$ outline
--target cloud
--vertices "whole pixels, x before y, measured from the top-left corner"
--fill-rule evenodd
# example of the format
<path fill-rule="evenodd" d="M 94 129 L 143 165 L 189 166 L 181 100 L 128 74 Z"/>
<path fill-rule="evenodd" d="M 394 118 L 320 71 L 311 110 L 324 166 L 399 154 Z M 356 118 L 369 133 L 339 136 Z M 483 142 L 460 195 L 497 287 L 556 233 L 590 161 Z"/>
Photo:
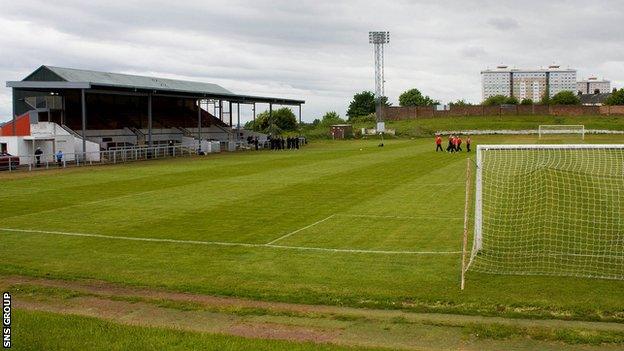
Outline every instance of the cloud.
<path fill-rule="evenodd" d="M 514 19 L 509 17 L 499 17 L 495 18 L 492 18 L 487 21 L 487 24 L 499 30 L 504 31 L 508 31 L 519 27 L 519 26 L 518 22 Z"/>
<path fill-rule="evenodd" d="M 333 109 L 343 116 L 354 93 L 374 89 L 372 48 L 368 42 L 368 30 L 387 30 L 391 31 L 391 42 L 386 48 L 386 93 L 395 104 L 402 90 L 417 87 L 426 94 L 444 102 L 461 99 L 477 102 L 481 100 L 480 70 L 503 62 L 516 67 L 539 67 L 554 62 L 579 69 L 579 76 L 595 75 L 624 83 L 624 73 L 621 69 L 624 47 L 619 26 L 624 11 L 617 1 L 550 1 L 526 0 L 520 8 L 515 1 L 485 0 L 476 5 L 472 2 L 444 0 L 438 2 L 397 0 L 384 2 L 382 6 L 359 0 L 327 1 L 248 0 L 170 1 L 97 1 L 61 0 L 53 2 L 38 0 L 0 1 L 0 49 L 0 81 L 19 80 L 42 64 L 213 82 L 237 93 L 306 99 L 302 116 L 309 121 Z M 0 91 L 0 120 L 9 118 L 11 111 L 10 90 L 3 87 Z"/>

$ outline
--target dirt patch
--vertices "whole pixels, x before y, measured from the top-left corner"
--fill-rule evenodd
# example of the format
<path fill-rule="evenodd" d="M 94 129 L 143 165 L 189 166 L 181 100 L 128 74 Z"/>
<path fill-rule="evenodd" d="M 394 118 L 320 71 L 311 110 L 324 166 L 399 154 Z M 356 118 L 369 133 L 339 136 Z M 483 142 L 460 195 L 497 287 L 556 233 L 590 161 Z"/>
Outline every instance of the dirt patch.
<path fill-rule="evenodd" d="M 382 310 L 283 303 L 126 287 L 102 281 L 88 280 L 72 281 L 18 276 L 2 277 L 0 289 L 12 288 L 14 295 L 14 303 L 16 308 L 95 317 L 129 325 L 175 328 L 197 332 L 218 333 L 254 338 L 287 340 L 298 342 L 330 343 L 339 345 L 428 350 L 480 350 L 525 349 L 574 350 L 617 349 L 620 345 L 596 348 L 588 345 L 573 345 L 520 338 L 516 340 L 485 340 L 467 339 L 462 330 L 468 324 L 505 324 L 510 326 L 585 329 L 597 331 L 624 331 L 624 324 L 552 320 L 536 320 L 440 314 L 415 313 L 397 310 Z"/>
<path fill-rule="evenodd" d="M 305 342 L 326 343 L 332 341 L 339 333 L 335 332 L 314 330 L 309 328 L 305 328 L 283 325 L 272 323 L 255 324 L 241 323 L 232 326 L 225 331 L 229 334 L 251 338 L 274 339 L 281 339 Z"/>
<path fill-rule="evenodd" d="M 514 319 L 499 317 L 490 317 L 444 314 L 418 313 L 396 310 L 383 310 L 317 305 L 310 305 L 263 301 L 239 298 L 214 296 L 166 291 L 162 290 L 125 287 L 107 282 L 95 280 L 65 280 L 29 277 L 23 276 L 7 276 L 0 283 L 0 287 L 6 287 L 19 284 L 29 284 L 46 287 L 62 288 L 87 294 L 91 294 L 117 298 L 162 300 L 169 301 L 198 304 L 207 308 L 254 309 L 262 309 L 275 312 L 305 314 L 323 316 L 341 319 L 368 319 L 389 320 L 393 318 L 401 318 L 414 322 L 455 324 L 478 323 L 494 323 L 511 324 L 525 326 L 540 326 L 562 328 L 583 328 L 601 330 L 624 331 L 624 324 L 616 323 L 554 320 Z"/>

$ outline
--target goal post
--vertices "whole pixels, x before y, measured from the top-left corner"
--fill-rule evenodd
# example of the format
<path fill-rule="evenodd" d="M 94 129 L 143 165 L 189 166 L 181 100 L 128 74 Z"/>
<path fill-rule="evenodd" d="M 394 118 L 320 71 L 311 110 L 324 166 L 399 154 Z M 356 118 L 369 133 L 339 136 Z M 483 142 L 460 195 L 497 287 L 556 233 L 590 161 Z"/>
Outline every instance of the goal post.
<path fill-rule="evenodd" d="M 624 145 L 581 145 L 478 145 L 476 153 L 475 220 L 472 247 L 466 270 L 495 274 L 570 276 L 624 280 Z"/>
<path fill-rule="evenodd" d="M 542 137 L 547 135 L 562 134 L 579 134 L 584 141 L 585 133 L 585 129 L 584 125 L 539 125 L 538 130 L 539 139 L 542 139 Z"/>

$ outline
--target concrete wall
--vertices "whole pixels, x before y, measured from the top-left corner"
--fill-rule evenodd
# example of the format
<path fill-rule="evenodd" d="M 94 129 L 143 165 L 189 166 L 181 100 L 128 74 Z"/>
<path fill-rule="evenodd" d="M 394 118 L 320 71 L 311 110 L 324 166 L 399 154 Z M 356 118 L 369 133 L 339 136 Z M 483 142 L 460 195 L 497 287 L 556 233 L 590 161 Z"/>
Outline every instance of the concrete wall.
<path fill-rule="evenodd" d="M 8 153 L 20 157 L 20 164 L 34 164 L 35 160 L 34 153 L 37 148 L 41 149 L 43 153 L 41 157 L 41 162 L 54 162 L 55 158 L 54 154 L 61 150 L 64 155 L 63 159 L 66 161 L 76 161 L 76 154 L 82 154 L 82 139 L 76 137 L 64 129 L 58 124 L 50 122 L 38 122 L 30 125 L 30 136 L 8 136 L 0 137 L 0 143 L 7 143 L 7 149 Z M 87 140 L 87 160 L 100 161 L 99 144 Z"/>
<path fill-rule="evenodd" d="M 128 128 L 123 129 L 101 130 L 86 130 L 85 133 L 87 139 L 96 143 L 103 149 L 107 148 L 109 142 L 103 142 L 103 138 L 111 138 L 113 143 L 126 143 L 131 144 L 136 146 L 138 137 Z M 77 131 L 78 134 L 81 134 L 81 131 Z"/>

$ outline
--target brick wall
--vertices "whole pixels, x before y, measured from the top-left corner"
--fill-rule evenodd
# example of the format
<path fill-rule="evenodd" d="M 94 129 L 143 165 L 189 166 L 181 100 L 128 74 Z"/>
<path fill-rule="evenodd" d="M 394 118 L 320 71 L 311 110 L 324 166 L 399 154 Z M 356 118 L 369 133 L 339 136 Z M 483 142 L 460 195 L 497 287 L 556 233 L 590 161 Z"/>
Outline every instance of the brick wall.
<path fill-rule="evenodd" d="M 442 117 L 477 116 L 500 115 L 545 115 L 568 116 L 593 115 L 624 115 L 624 106 L 592 106 L 570 105 L 536 105 L 490 106 L 474 105 L 472 106 L 459 106 L 455 107 L 451 106 L 449 110 L 436 111 L 434 107 L 429 106 L 413 107 L 385 107 L 382 112 L 386 120 L 404 120 Z"/>

